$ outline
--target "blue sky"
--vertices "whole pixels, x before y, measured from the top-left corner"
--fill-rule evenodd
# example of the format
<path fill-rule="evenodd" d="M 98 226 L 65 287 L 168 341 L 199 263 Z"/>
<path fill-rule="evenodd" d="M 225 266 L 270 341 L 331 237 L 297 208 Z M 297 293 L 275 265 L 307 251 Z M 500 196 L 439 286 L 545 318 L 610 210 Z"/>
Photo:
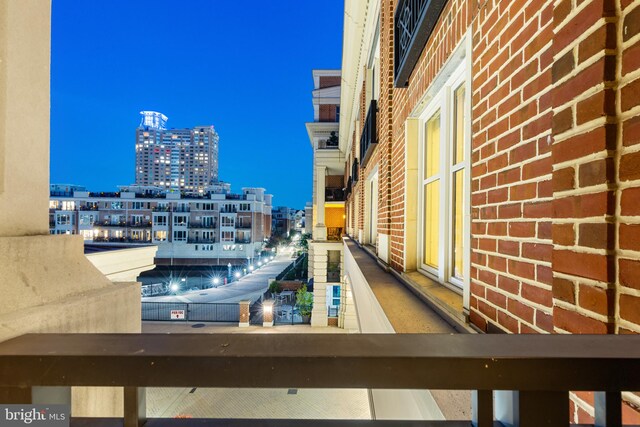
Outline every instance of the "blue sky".
<path fill-rule="evenodd" d="M 313 68 L 340 68 L 343 0 L 256 0 L 240 1 L 214 0 L 53 0 L 52 23 L 51 105 L 51 182 L 85 185 L 91 190 L 113 191 L 115 186 L 134 183 L 135 130 L 140 120 L 139 111 L 158 110 L 169 117 L 167 126 L 177 128 L 213 124 L 220 135 L 220 179 L 231 183 L 235 193 L 245 186 L 265 187 L 274 197 L 274 204 L 301 208 L 312 196 L 312 153 L 304 123 L 313 119 L 311 99 Z"/>

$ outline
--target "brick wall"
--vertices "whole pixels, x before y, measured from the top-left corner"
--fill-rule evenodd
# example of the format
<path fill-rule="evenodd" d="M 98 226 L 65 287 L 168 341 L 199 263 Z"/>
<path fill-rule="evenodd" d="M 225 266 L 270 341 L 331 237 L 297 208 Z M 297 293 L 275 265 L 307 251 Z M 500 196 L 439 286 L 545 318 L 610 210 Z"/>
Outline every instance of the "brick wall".
<path fill-rule="evenodd" d="M 341 84 L 341 77 L 339 76 L 320 76 L 319 79 L 319 88 L 338 86 Z"/>
<path fill-rule="evenodd" d="M 330 104 L 321 104 L 319 107 L 319 122 L 336 122 L 336 105 Z"/>
<path fill-rule="evenodd" d="M 472 136 L 472 192 L 471 295 L 470 318 L 475 325 L 486 331 L 489 323 L 512 333 L 549 332 L 553 331 L 552 312 L 552 227 L 553 205 L 551 143 L 552 106 L 551 81 L 553 25 L 553 1 L 521 1 L 483 2 L 475 14 L 473 29 Z"/>
<path fill-rule="evenodd" d="M 398 271 L 402 271 L 405 257 L 404 226 L 405 203 L 404 199 L 405 149 L 405 122 L 409 114 L 413 109 L 464 35 L 471 22 L 472 5 L 476 1 L 464 0 L 450 0 L 445 7 L 438 22 L 433 31 L 409 80 L 409 86 L 405 88 L 394 88 L 388 97 L 393 100 L 391 129 L 387 129 L 390 140 L 388 148 L 390 179 L 388 194 L 388 209 L 384 214 L 388 221 L 390 232 L 389 264 Z M 393 33 L 387 26 L 392 26 L 396 0 L 381 0 L 381 12 L 390 22 L 381 22 L 381 52 L 382 70 L 385 70 L 385 58 L 392 63 L 393 53 Z M 382 86 L 381 95 L 388 89 Z M 384 84 L 392 84 L 386 80 Z"/>

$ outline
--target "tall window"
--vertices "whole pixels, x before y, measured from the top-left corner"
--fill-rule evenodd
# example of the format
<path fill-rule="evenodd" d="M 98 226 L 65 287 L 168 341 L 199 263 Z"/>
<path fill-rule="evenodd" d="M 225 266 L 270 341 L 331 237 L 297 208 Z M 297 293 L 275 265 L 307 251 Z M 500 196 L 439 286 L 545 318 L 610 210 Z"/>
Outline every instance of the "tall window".
<path fill-rule="evenodd" d="M 441 282 L 448 283 L 462 287 L 464 279 L 464 254 L 469 248 L 465 247 L 465 211 L 469 209 L 467 183 L 469 166 L 467 145 L 468 107 L 468 91 L 464 76 L 464 62 L 438 90 L 421 116 L 420 147 L 421 154 L 420 167 L 420 219 L 421 229 L 419 246 L 420 250 L 420 268 Z"/>

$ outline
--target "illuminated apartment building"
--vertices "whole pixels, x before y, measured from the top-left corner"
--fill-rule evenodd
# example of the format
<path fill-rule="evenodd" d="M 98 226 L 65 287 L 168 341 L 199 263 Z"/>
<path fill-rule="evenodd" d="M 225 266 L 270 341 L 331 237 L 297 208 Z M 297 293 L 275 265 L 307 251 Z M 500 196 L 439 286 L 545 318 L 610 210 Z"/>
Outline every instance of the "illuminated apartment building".
<path fill-rule="evenodd" d="M 167 117 L 160 113 L 149 111 L 141 111 L 142 119 L 136 131 L 136 185 L 149 185 L 183 190 L 203 192 L 207 186 L 218 181 L 218 149 L 219 137 L 213 126 L 200 126 L 189 129 L 166 129 Z"/>

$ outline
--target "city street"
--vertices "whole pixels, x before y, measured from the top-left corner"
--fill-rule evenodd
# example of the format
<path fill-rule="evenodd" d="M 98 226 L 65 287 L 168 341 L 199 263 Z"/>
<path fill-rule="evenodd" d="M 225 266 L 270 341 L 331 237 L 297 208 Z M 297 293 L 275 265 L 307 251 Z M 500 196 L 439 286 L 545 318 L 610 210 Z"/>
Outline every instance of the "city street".
<path fill-rule="evenodd" d="M 274 260 L 233 282 L 227 285 L 224 285 L 214 288 L 186 292 L 179 295 L 171 295 L 142 298 L 142 302 L 168 302 L 199 303 L 237 303 L 242 300 L 256 301 L 268 289 L 268 278 L 274 278 L 285 269 L 290 264 L 294 261 L 291 256 L 291 250 L 285 249 L 274 258 Z"/>

